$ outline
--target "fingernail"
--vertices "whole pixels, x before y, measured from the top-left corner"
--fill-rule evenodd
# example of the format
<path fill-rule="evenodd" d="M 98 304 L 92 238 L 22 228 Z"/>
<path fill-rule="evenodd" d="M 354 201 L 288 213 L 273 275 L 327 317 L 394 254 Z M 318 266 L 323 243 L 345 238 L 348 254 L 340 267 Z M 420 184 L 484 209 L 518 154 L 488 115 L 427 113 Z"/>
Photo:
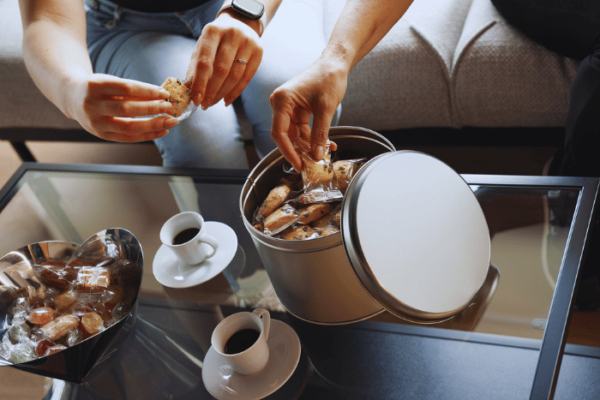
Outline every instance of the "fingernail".
<path fill-rule="evenodd" d="M 200 103 L 202 99 L 202 94 L 198 93 L 199 94 L 196 94 L 193 100 L 196 105 L 196 106 L 200 105 Z"/>
<path fill-rule="evenodd" d="M 226 99 L 224 100 L 225 102 L 225 106 L 228 107 L 231 103 L 232 101 L 230 99 Z"/>
<path fill-rule="evenodd" d="M 317 146 L 314 151 L 314 155 L 316 160 L 318 161 L 322 159 L 324 155 L 325 149 L 323 146 Z"/>
<path fill-rule="evenodd" d="M 177 125 L 180 122 L 175 118 L 167 118 L 163 124 L 163 127 L 166 129 L 170 129 Z"/>
<path fill-rule="evenodd" d="M 170 93 L 164 89 L 162 89 L 158 92 L 160 92 L 160 95 L 166 98 L 170 97 Z"/>

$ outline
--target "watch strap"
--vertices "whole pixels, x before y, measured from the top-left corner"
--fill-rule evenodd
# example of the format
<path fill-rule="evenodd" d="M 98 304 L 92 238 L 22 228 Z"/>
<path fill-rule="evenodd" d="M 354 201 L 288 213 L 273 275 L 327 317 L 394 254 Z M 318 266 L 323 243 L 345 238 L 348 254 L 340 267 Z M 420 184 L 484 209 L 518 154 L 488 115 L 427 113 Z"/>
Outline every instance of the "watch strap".
<path fill-rule="evenodd" d="M 223 11 L 230 9 L 233 9 L 237 14 L 242 16 L 246 18 L 249 18 L 249 16 L 241 13 L 233 7 L 233 0 L 226 0 L 221 8 L 217 14 L 217 18 Z M 259 36 L 263 36 L 262 35 L 267 24 L 267 15 L 266 10 L 264 10 L 260 18 L 256 19 L 259 23 Z"/>

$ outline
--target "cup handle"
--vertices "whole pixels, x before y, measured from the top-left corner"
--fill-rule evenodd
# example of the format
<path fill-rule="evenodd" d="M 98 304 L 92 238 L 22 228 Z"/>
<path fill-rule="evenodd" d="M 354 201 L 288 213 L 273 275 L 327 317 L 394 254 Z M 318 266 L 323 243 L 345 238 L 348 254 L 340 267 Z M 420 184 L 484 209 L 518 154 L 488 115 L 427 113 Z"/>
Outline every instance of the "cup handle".
<path fill-rule="evenodd" d="M 206 258 L 209 258 L 213 256 L 216 252 L 218 247 L 218 243 L 215 238 L 207 234 L 203 234 L 198 240 L 200 242 L 206 243 L 212 247 L 213 249 L 212 253 L 206 256 Z"/>
<path fill-rule="evenodd" d="M 255 309 L 252 313 L 262 319 L 263 327 L 263 331 L 265 334 L 265 340 L 267 340 L 269 335 L 270 325 L 270 315 L 268 310 L 264 309 Z"/>

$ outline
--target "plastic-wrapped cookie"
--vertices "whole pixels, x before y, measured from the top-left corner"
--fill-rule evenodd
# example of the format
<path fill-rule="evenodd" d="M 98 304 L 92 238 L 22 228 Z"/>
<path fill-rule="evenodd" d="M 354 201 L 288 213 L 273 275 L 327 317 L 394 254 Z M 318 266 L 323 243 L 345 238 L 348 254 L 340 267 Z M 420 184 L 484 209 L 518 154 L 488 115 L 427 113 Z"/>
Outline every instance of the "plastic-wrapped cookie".
<path fill-rule="evenodd" d="M 351 161 L 337 161 L 332 164 L 333 168 L 335 183 L 338 188 L 344 191 L 348 186 L 358 167 L 358 163 Z"/>
<path fill-rule="evenodd" d="M 308 224 L 324 216 L 330 212 L 331 208 L 329 204 L 325 203 L 318 203 L 316 204 L 311 204 L 300 209 L 297 211 L 301 214 L 298 222 L 302 224 Z"/>
<path fill-rule="evenodd" d="M 275 210 L 281 206 L 288 196 L 292 190 L 295 183 L 293 179 L 289 179 L 283 178 L 277 186 L 270 191 L 267 197 L 263 202 L 259 209 L 258 213 L 264 217 L 267 217 L 272 214 Z"/>
<path fill-rule="evenodd" d="M 291 225 L 298 220 L 299 214 L 297 210 L 293 207 L 287 204 L 286 204 L 281 207 L 268 216 L 264 221 L 264 225 L 265 233 L 271 234 L 275 234 L 280 232 Z"/>
<path fill-rule="evenodd" d="M 319 235 L 309 226 L 305 225 L 302 225 L 291 228 L 289 228 L 282 232 L 282 238 L 288 240 L 304 240 L 309 239 L 313 237 L 317 237 Z"/>
<path fill-rule="evenodd" d="M 339 230 L 335 228 L 327 228 L 320 231 L 319 234 L 320 237 L 326 236 L 339 232 Z"/>
<path fill-rule="evenodd" d="M 191 89 L 179 80 L 175 78 L 170 77 L 165 80 L 165 82 L 160 86 L 169 92 L 170 96 L 167 100 L 173 105 L 174 111 L 173 117 L 177 118 L 183 114 L 183 113 L 191 103 Z"/>
<path fill-rule="evenodd" d="M 330 154 L 326 152 L 322 160 L 318 161 L 314 160 L 312 156 L 307 153 L 302 152 L 301 155 L 303 166 L 301 173 L 305 189 L 318 184 L 329 185 L 334 177 L 333 169 L 330 158 Z"/>
<path fill-rule="evenodd" d="M 315 228 L 325 228 L 334 227 L 335 222 L 334 221 L 335 217 L 335 213 L 329 213 L 323 217 L 312 222 L 312 227 Z"/>

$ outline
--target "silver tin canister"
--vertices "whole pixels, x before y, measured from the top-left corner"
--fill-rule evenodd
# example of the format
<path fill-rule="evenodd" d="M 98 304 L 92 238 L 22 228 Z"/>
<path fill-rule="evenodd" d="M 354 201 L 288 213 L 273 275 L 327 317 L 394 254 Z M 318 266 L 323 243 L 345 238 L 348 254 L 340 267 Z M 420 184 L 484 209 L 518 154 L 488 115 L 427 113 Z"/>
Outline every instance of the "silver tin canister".
<path fill-rule="evenodd" d="M 280 301 L 289 312 L 300 319 L 313 323 L 330 325 L 345 324 L 367 319 L 385 310 L 408 320 L 427 323 L 438 322 L 452 317 L 467 307 L 483 285 L 489 270 L 491 274 L 497 274 L 496 269 L 489 266 L 489 235 L 483 214 L 473 194 L 461 177 L 438 160 L 428 157 L 442 165 L 454 183 L 467 199 L 477 221 L 482 238 L 483 251 L 478 251 L 480 260 L 485 257 L 487 239 L 487 259 L 476 268 L 476 278 L 470 285 L 469 299 L 459 306 L 448 310 L 423 312 L 399 301 L 397 296 L 386 289 L 389 282 L 379 282 L 374 273 L 376 265 L 365 260 L 353 215 L 357 208 L 355 203 L 356 191 L 366 179 L 381 172 L 371 174 L 377 164 L 392 161 L 392 166 L 398 157 L 405 158 L 412 154 L 399 154 L 391 143 L 381 135 L 368 129 L 349 127 L 337 127 L 330 130 L 330 138 L 338 144 L 338 159 L 356 159 L 366 157 L 369 161 L 354 178 L 342 205 L 342 228 L 340 232 L 324 237 L 300 241 L 287 241 L 266 235 L 254 229 L 251 224 L 254 211 L 282 176 L 285 160 L 277 149 L 272 152 L 259 163 L 250 174 L 242 190 L 240 204 L 245 226 L 250 234 Z M 394 240 L 382 235 L 382 252 L 394 245 Z M 399 280 L 406 278 L 401 275 L 394 276 Z M 378 212 L 376 204 L 373 212 Z"/>

